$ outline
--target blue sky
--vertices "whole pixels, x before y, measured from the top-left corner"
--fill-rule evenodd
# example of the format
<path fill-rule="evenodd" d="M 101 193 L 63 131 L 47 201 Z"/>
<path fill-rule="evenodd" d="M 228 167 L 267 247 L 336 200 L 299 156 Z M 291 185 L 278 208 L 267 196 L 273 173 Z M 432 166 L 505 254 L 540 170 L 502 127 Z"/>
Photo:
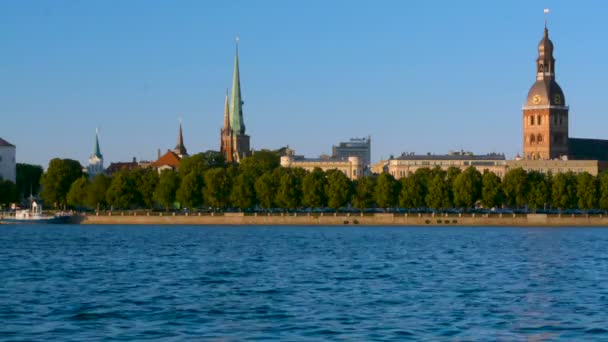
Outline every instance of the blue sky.
<path fill-rule="evenodd" d="M 521 150 L 521 107 L 535 78 L 536 47 L 542 35 L 544 7 L 550 8 L 549 29 L 555 48 L 557 78 L 570 106 L 570 136 L 608 138 L 608 119 L 605 108 L 608 46 L 606 42 L 608 2 L 602 1 L 384 1 L 61 1 L 0 1 L 0 136 L 17 145 L 17 161 L 45 165 L 54 157 L 73 158 L 85 163 L 92 151 L 96 126 L 100 128 L 101 149 L 107 162 L 155 158 L 157 149 L 164 150 L 175 147 L 179 116 L 183 117 L 185 143 L 190 153 L 219 148 L 219 131 L 223 121 L 224 93 L 231 83 L 234 55 L 234 36 L 240 35 L 240 60 L 245 122 L 253 149 L 276 148 L 287 145 L 312 158 L 331 151 L 331 145 L 352 137 L 372 136 L 372 161 L 405 152 L 440 153 L 463 149 L 477 153 L 504 152 L 510 159 Z"/>

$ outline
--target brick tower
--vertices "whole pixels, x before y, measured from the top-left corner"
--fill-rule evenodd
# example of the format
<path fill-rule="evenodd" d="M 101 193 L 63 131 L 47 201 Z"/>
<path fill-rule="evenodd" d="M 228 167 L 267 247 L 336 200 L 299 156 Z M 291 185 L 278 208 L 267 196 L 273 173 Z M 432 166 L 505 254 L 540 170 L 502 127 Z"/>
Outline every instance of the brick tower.
<path fill-rule="evenodd" d="M 523 110 L 523 159 L 555 159 L 568 155 L 568 113 L 569 109 L 566 105 L 564 94 L 555 79 L 555 60 L 553 56 L 553 44 L 549 37 L 548 29 L 545 24 L 544 35 L 538 46 L 537 70 L 536 81 L 530 89 Z"/>

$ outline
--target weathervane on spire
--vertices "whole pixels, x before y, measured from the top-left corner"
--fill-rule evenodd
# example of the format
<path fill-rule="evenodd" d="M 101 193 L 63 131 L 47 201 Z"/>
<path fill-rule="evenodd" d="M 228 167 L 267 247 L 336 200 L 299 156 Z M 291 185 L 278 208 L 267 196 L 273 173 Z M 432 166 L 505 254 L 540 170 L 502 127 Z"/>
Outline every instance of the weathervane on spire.
<path fill-rule="evenodd" d="M 238 47 L 240 40 L 240 36 L 237 34 L 235 38 L 236 48 L 238 51 Z"/>
<path fill-rule="evenodd" d="M 545 8 L 544 10 L 545 24 L 545 28 L 547 28 L 547 21 L 548 15 L 550 12 L 549 8 Z"/>

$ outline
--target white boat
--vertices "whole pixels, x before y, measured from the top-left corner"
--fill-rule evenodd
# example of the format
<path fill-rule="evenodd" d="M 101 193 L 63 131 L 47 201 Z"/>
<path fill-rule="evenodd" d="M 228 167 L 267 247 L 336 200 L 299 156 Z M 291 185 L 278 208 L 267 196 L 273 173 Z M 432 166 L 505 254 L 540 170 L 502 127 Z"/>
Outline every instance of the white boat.
<path fill-rule="evenodd" d="M 13 216 L 4 217 L 0 218 L 0 222 L 5 223 L 69 223 L 72 215 L 68 213 L 58 213 L 52 216 L 50 215 L 46 215 L 42 213 L 42 206 L 35 201 L 32 201 L 31 209 L 27 209 L 17 210 Z"/>

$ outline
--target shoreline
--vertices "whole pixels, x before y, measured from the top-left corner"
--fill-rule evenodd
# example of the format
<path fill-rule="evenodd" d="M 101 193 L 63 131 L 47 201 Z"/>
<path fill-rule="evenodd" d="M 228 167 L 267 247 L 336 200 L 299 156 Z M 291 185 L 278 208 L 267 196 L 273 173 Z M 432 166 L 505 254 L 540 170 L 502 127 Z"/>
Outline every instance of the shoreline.
<path fill-rule="evenodd" d="M 240 213 L 177 215 L 170 213 L 138 213 L 120 212 L 122 213 L 81 215 L 73 217 L 72 223 L 87 225 L 121 224 L 128 225 L 225 225 L 238 226 L 243 225 L 310 226 L 428 226 L 432 227 L 449 226 L 519 226 L 523 227 L 532 226 L 551 226 L 560 227 L 585 226 L 608 227 L 608 216 L 600 215 L 555 215 L 539 214 L 499 215 L 495 214 L 487 215 L 466 215 L 452 214 L 446 215 L 418 214 L 280 214 L 248 214 Z"/>

